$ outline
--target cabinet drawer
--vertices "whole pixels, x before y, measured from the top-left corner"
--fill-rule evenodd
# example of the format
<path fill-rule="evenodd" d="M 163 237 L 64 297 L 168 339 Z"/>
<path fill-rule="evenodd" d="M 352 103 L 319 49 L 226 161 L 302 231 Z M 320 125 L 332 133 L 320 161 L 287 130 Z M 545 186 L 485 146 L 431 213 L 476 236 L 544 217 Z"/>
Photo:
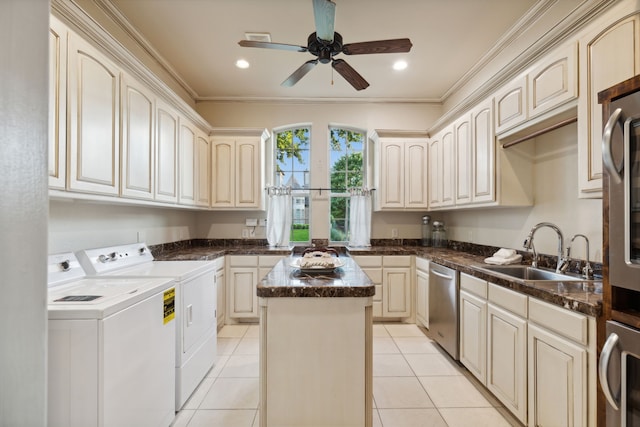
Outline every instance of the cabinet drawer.
<path fill-rule="evenodd" d="M 561 308 L 533 298 L 529 299 L 529 320 L 530 320 L 550 330 L 584 345 L 588 345 L 588 317 L 584 315 Z"/>
<path fill-rule="evenodd" d="M 234 267 L 258 267 L 258 256 L 251 256 L 245 255 L 243 256 L 229 256 L 229 266 Z"/>
<path fill-rule="evenodd" d="M 280 260 L 284 257 L 280 255 L 271 255 L 261 256 L 263 255 L 259 256 L 259 266 L 262 267 L 271 267 L 275 266 L 278 262 Z"/>
<path fill-rule="evenodd" d="M 376 267 L 380 268 L 382 265 L 382 256 L 354 256 L 352 257 L 355 261 L 361 268 L 366 267 Z"/>
<path fill-rule="evenodd" d="M 382 282 L 382 269 L 380 268 L 362 268 L 362 270 L 371 280 L 374 284 L 381 284 Z"/>
<path fill-rule="evenodd" d="M 465 273 L 460 273 L 460 288 L 478 296 L 485 299 L 487 298 L 487 283 L 486 281 L 472 276 Z"/>
<path fill-rule="evenodd" d="M 522 317 L 527 317 L 527 303 L 528 297 L 525 295 L 491 283 L 489 283 L 488 294 L 488 298 L 491 303 L 506 309 Z"/>
<path fill-rule="evenodd" d="M 416 263 L 416 269 L 427 271 L 429 270 L 429 262 L 428 260 L 424 258 L 416 257 L 415 261 Z"/>
<path fill-rule="evenodd" d="M 382 302 L 380 301 L 374 301 L 372 305 L 373 318 L 374 317 L 382 317 Z"/>
<path fill-rule="evenodd" d="M 375 293 L 373 297 L 373 301 L 382 301 L 382 286 L 380 283 L 379 285 L 375 285 Z"/>
<path fill-rule="evenodd" d="M 411 267 L 411 256 L 383 256 L 383 267 Z"/>

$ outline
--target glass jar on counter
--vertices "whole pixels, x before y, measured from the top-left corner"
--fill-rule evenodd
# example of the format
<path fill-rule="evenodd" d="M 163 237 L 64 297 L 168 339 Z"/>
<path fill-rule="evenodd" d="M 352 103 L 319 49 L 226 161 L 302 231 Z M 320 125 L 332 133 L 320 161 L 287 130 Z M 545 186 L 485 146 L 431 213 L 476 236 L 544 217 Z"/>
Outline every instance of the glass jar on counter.
<path fill-rule="evenodd" d="M 426 215 L 422 217 L 422 229 L 421 246 L 422 246 L 426 247 L 431 246 L 431 235 L 430 216 Z"/>
<path fill-rule="evenodd" d="M 440 221 L 433 221 L 433 229 L 431 237 L 431 242 L 433 247 L 437 247 L 446 248 L 448 244 L 444 222 Z"/>

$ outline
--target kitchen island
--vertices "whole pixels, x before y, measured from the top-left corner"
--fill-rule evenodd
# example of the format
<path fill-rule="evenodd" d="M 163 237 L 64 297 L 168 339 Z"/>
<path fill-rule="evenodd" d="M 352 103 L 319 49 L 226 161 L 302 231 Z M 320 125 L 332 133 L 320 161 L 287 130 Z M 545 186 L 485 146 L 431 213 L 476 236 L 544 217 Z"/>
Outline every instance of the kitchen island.
<path fill-rule="evenodd" d="M 260 309 L 260 427 L 303 426 L 359 427 L 372 425 L 372 358 L 372 297 L 375 291 L 373 283 L 350 257 L 339 257 L 343 267 L 320 273 L 304 273 L 296 265 L 297 257 L 286 257 L 257 285 Z"/>

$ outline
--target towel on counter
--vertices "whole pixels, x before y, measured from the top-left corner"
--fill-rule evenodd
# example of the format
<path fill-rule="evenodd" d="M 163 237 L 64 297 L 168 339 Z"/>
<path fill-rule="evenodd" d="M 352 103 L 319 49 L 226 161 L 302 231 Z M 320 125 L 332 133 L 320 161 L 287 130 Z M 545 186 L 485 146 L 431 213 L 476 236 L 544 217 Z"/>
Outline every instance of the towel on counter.
<path fill-rule="evenodd" d="M 521 262 L 522 257 L 519 253 L 518 255 L 514 249 L 508 249 L 502 248 L 495 252 L 492 257 L 485 258 L 484 262 L 488 264 L 501 265 L 515 264 Z"/>

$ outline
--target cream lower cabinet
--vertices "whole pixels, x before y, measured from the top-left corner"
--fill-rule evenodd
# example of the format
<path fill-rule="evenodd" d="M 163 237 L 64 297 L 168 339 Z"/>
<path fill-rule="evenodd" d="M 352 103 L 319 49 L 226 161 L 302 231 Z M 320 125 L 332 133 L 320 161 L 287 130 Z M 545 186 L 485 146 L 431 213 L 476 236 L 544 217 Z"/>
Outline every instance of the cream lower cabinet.
<path fill-rule="evenodd" d="M 486 386 L 521 422 L 526 423 L 527 413 L 527 338 L 527 296 L 493 284 L 489 283 L 488 292 L 487 327 L 487 373 Z"/>
<path fill-rule="evenodd" d="M 416 323 L 429 329 L 429 303 L 428 299 L 429 291 L 429 261 L 423 258 L 417 257 L 415 258 L 416 269 Z"/>
<path fill-rule="evenodd" d="M 269 272 L 283 256 L 232 255 L 227 257 L 227 269 L 226 280 L 227 298 L 228 304 L 226 318 L 230 323 L 241 321 L 257 321 L 259 314 L 258 309 L 257 286 L 258 282 Z"/>
<path fill-rule="evenodd" d="M 481 280 L 461 272 L 460 277 L 460 302 L 459 306 L 460 314 L 459 336 L 460 344 L 460 362 L 477 378 L 484 384 L 486 383 L 486 373 L 487 321 L 487 303 L 486 299 L 487 285 L 486 281 Z"/>
<path fill-rule="evenodd" d="M 214 261 L 215 269 L 215 281 L 217 296 L 216 300 L 217 304 L 216 312 L 217 328 L 219 329 L 223 327 L 225 322 L 226 306 L 226 292 L 225 269 L 225 260 L 223 256 Z"/>
<path fill-rule="evenodd" d="M 412 277 L 411 256 L 352 256 L 355 261 L 374 283 L 376 287 L 376 294 L 373 299 L 373 312 L 374 318 L 392 319 L 406 319 L 412 317 Z"/>
<path fill-rule="evenodd" d="M 528 347 L 528 425 L 533 426 L 596 426 L 596 364 L 595 319 L 584 315 L 566 310 L 531 298 L 529 304 Z"/>

